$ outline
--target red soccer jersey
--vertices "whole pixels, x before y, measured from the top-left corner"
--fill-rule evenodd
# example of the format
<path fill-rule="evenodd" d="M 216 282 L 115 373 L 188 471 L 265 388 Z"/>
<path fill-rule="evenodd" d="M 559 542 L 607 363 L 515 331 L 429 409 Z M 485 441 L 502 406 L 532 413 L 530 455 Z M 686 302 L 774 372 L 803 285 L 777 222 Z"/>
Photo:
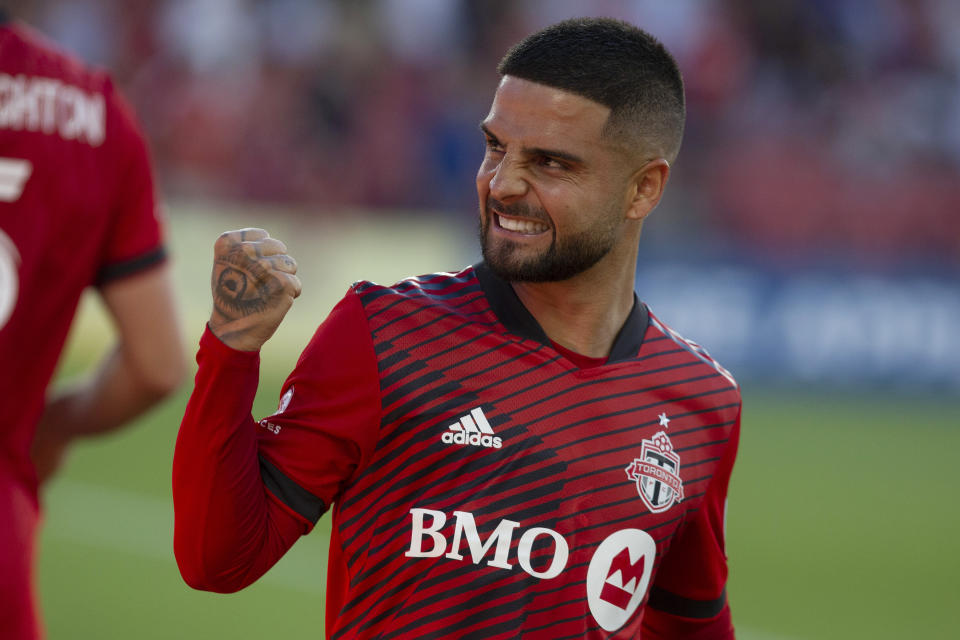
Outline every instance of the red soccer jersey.
<path fill-rule="evenodd" d="M 700 348 L 672 332 L 637 301 L 606 363 L 581 369 L 556 350 L 508 285 L 481 264 L 457 274 L 436 274 L 385 287 L 367 283 L 356 285 L 319 329 L 284 386 L 280 412 L 261 421 L 255 447 L 266 495 L 309 528 L 330 505 L 334 505 L 327 597 L 328 638 L 637 638 L 731 638 L 733 633 L 726 601 L 723 511 L 739 433 L 740 397 L 735 381 Z M 208 333 L 202 342 L 197 388 L 181 429 L 181 440 L 189 429 L 208 464 L 218 446 L 235 446 L 223 428 L 229 414 L 241 412 L 230 392 L 255 388 L 256 356 L 230 350 Z M 175 459 L 174 497 L 211 503 L 206 519 L 228 512 L 227 498 L 203 494 L 207 481 L 178 477 Z M 224 486 L 244 484 L 228 473 Z M 208 424 L 212 415 L 224 415 L 221 425 Z M 191 457 L 183 441 L 176 456 Z M 199 405 L 222 402 L 222 411 Z"/>
<path fill-rule="evenodd" d="M 35 481 L 28 454 L 36 423 L 42 411 L 47 386 L 61 351 L 81 293 L 88 285 L 103 283 L 138 271 L 164 260 L 147 149 L 130 110 L 104 73 L 90 70 L 28 28 L 16 23 L 0 23 L 0 356 L 0 541 L 0 626 L 14 638 L 33 636 L 25 629 L 31 614 L 23 599 L 36 513 Z"/>

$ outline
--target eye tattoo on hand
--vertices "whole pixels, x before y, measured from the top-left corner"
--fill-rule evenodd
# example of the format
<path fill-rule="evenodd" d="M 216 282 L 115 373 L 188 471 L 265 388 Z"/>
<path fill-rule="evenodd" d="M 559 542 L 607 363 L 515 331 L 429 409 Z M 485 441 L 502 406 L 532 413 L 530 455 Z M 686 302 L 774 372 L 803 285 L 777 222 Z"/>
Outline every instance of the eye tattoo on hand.
<path fill-rule="evenodd" d="M 220 274 L 217 287 L 220 293 L 225 297 L 230 297 L 233 302 L 242 300 L 247 286 L 247 278 L 244 273 L 233 267 L 226 267 Z"/>
<path fill-rule="evenodd" d="M 224 256 L 216 260 L 215 283 L 213 290 L 214 303 L 216 310 L 228 319 L 233 320 L 264 311 L 282 288 L 277 279 L 259 264 L 257 260 L 250 258 L 239 246 L 232 249 Z"/>

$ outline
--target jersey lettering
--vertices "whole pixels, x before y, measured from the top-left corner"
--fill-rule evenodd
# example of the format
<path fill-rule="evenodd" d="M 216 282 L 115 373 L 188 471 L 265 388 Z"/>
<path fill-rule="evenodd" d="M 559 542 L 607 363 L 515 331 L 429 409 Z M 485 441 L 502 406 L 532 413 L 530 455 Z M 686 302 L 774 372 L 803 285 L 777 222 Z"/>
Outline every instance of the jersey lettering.
<path fill-rule="evenodd" d="M 647 532 L 637 529 L 626 529 L 613 532 L 595 549 L 588 568 L 585 588 L 589 608 L 596 622 L 605 630 L 611 632 L 621 628 L 638 609 L 648 590 L 656 555 L 656 543 Z M 474 565 L 482 564 L 492 551 L 492 558 L 485 561 L 487 566 L 509 570 L 514 566 L 510 561 L 510 551 L 514 534 L 521 526 L 519 522 L 502 519 L 484 542 L 479 533 L 473 513 L 459 511 L 452 512 L 455 520 L 453 538 L 450 545 L 442 530 L 449 519 L 443 511 L 414 507 L 410 512 L 411 518 L 410 545 L 404 556 L 417 558 L 444 557 L 455 560 L 465 560 L 460 551 L 464 538 L 470 553 L 470 559 Z M 527 574 L 540 579 L 551 579 L 560 575 L 567 566 L 570 546 L 559 532 L 543 527 L 531 527 L 523 532 L 518 543 L 516 561 Z M 543 568 L 534 568 L 532 551 L 537 538 L 547 536 L 553 539 L 553 554 L 544 554 L 536 560 Z"/>
<path fill-rule="evenodd" d="M 452 543 L 447 552 L 447 538 L 440 532 L 448 518 L 443 512 L 429 509 L 414 508 L 409 511 L 412 517 L 410 547 L 404 555 L 408 557 L 445 557 L 456 560 L 463 560 L 464 556 L 459 551 L 465 538 L 473 564 L 480 564 L 491 549 L 495 549 L 492 558 L 485 563 L 490 567 L 511 570 L 514 566 L 508 560 L 514 532 L 520 527 L 519 521 L 501 520 L 495 529 L 484 542 L 480 537 L 473 514 L 460 511 L 454 511 L 455 525 Z M 559 575 L 566 566 L 569 554 L 568 544 L 558 532 L 542 527 L 534 527 L 522 533 L 517 548 L 517 562 L 524 571 L 530 575 L 542 579 L 550 579 Z M 552 537 L 554 542 L 554 551 L 549 564 L 542 570 L 533 567 L 532 549 L 537 538 L 544 535 Z M 426 536 L 433 542 L 429 551 L 423 550 Z M 430 517 L 430 526 L 425 525 L 426 516 Z"/>
<path fill-rule="evenodd" d="M 13 241 L 0 229 L 0 329 L 6 324 L 15 306 L 18 294 L 18 269 L 19 255 Z"/>
<path fill-rule="evenodd" d="M 77 87 L 64 83 L 57 79 L 0 73 L 0 129 L 23 130 L 58 135 L 65 140 L 78 140 L 97 148 L 105 138 L 105 102 L 102 95 L 89 93 Z"/>
<path fill-rule="evenodd" d="M 465 535 L 470 551 L 473 563 L 479 564 L 493 544 L 496 543 L 496 551 L 493 560 L 487 562 L 489 566 L 505 569 L 511 569 L 512 565 L 507 561 L 513 530 L 519 527 L 519 522 L 507 520 L 501 520 L 492 534 L 488 537 L 486 542 L 482 543 L 478 533 L 473 515 L 467 512 L 455 511 L 454 515 L 456 519 L 454 536 L 450 551 L 446 554 L 447 558 L 463 560 L 463 556 L 459 552 L 461 544 L 461 538 Z"/>
<path fill-rule="evenodd" d="M 18 274 L 19 254 L 13 242 L 6 233 L 0 230 L 0 328 L 5 326 L 15 306 L 18 295 Z M 26 183 L 32 173 L 32 165 L 28 160 L 11 158 L 0 158 L 0 202 L 16 202 L 22 194 Z"/>
<path fill-rule="evenodd" d="M 26 159 L 0 158 L 0 202 L 16 202 L 21 196 L 26 183 L 32 172 L 32 164 Z"/>

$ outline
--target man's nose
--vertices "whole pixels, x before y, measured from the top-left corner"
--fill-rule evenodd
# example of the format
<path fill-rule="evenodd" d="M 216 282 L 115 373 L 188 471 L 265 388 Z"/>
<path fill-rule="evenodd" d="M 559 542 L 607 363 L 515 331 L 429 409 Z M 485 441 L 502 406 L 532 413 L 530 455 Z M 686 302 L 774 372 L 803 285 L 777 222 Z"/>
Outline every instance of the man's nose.
<path fill-rule="evenodd" d="M 525 195 L 529 187 L 522 170 L 512 158 L 504 157 L 496 168 L 490 182 L 490 195 L 495 199 L 502 201 L 508 201 Z"/>

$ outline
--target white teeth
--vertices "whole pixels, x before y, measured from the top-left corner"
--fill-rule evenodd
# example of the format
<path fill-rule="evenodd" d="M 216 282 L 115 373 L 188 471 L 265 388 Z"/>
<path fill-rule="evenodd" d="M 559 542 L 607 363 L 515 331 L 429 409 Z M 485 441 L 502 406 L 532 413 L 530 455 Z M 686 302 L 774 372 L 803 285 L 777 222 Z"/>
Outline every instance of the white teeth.
<path fill-rule="evenodd" d="M 498 215 L 497 218 L 501 227 L 510 231 L 528 234 L 536 234 L 544 232 L 548 230 L 547 226 L 538 222 L 526 220 L 507 219 Z"/>

